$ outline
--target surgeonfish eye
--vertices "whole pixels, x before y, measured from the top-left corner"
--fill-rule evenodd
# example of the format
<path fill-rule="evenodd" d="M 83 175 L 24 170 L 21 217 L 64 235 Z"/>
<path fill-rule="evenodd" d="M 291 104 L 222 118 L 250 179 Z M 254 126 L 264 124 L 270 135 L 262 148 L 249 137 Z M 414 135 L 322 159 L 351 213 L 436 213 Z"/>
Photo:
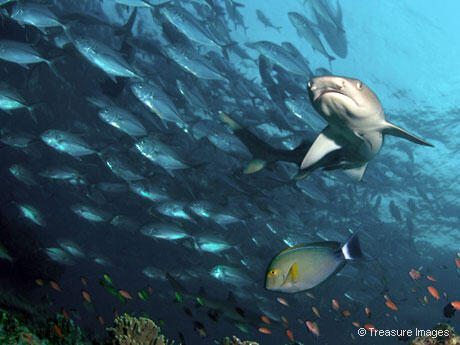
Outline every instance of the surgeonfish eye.
<path fill-rule="evenodd" d="M 267 277 L 272 277 L 277 275 L 278 274 L 278 270 L 276 269 L 272 269 L 272 271 L 271 269 L 267 275 Z"/>
<path fill-rule="evenodd" d="M 358 81 L 357 86 L 358 89 L 362 89 L 363 84 L 362 83 L 361 81 Z"/>

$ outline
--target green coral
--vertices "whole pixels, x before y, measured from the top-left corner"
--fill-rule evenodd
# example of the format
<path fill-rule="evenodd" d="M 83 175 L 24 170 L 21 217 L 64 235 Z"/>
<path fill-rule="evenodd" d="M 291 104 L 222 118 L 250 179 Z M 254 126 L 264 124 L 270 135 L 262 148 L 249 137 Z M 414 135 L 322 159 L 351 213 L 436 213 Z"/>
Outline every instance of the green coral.
<path fill-rule="evenodd" d="M 434 331 L 437 336 L 430 335 L 422 337 L 419 337 L 413 340 L 409 345 L 460 345 L 460 337 L 454 334 L 454 330 L 451 326 L 444 324 L 438 324 L 433 331 Z"/>
<path fill-rule="evenodd" d="M 129 316 L 128 314 L 125 314 L 116 318 L 114 322 L 115 327 L 106 329 L 110 335 L 113 345 L 170 345 L 174 344 L 174 341 L 170 342 L 164 338 L 164 336 L 160 334 L 160 328 L 150 319 L 142 317 L 138 318 Z"/>

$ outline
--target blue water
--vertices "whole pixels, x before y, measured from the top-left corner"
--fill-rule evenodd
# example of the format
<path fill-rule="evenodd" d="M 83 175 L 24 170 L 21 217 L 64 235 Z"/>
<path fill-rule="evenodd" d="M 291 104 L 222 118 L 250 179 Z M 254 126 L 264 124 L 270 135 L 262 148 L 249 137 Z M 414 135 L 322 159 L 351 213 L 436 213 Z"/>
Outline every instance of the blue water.
<path fill-rule="evenodd" d="M 285 149 L 282 140 L 292 140 L 294 148 L 303 139 L 314 140 L 318 133 L 292 127 L 279 117 L 293 118 L 294 114 L 266 113 L 274 105 L 262 83 L 257 64 L 259 53 L 246 47 L 244 43 L 266 40 L 279 44 L 287 41 L 293 44 L 309 62 L 310 69 L 327 68 L 334 75 L 360 79 L 379 96 L 387 119 L 435 145 L 433 149 L 388 136 L 379 154 L 370 162 L 362 182 L 353 181 L 340 171 L 315 171 L 300 183 L 291 182 L 297 168 L 291 163 L 277 163 L 252 175 L 242 174 L 251 155 L 231 155 L 171 123 L 167 126 L 133 96 L 127 78 L 120 78 L 117 84 L 106 82 L 117 105 L 133 112 L 150 134 L 163 134 L 162 140 L 191 163 L 189 168 L 170 172 L 150 162 L 133 147 L 136 139 L 101 121 L 88 97 L 100 97 L 107 75 L 71 47 L 57 48 L 53 40 L 63 29 L 55 27 L 46 34 L 31 26 L 22 27 L 4 13 L 0 38 L 30 43 L 44 56 L 56 59 L 57 78 L 45 63 L 27 68 L 0 59 L 0 79 L 19 91 L 28 104 L 41 103 L 31 117 L 26 109 L 0 113 L 0 134 L 21 133 L 33 138 L 25 149 L 2 143 L 0 148 L 1 208 L 3 229 L 0 240 L 15 261 L 1 260 L 2 283 L 39 304 L 48 295 L 50 312 L 68 310 L 80 326 L 104 337 L 116 314 L 147 315 L 155 321 L 163 320 L 162 333 L 178 342 L 181 331 L 187 344 L 214 344 L 214 340 L 233 335 L 262 344 L 289 344 L 283 325 L 268 326 L 273 334 L 263 334 L 252 324 L 245 333 L 223 317 L 214 322 L 207 314 L 209 310 L 190 298 L 178 303 L 165 273 L 172 275 L 192 294 L 204 286 L 207 296 L 224 301 L 232 291 L 240 307 L 279 321 L 285 316 L 296 341 L 305 344 L 401 344 L 397 337 L 360 337 L 352 321 L 386 330 L 428 329 L 443 321 L 458 327 L 458 315 L 449 320 L 442 315 L 445 304 L 458 299 L 460 271 L 455 262 L 459 248 L 458 165 L 458 76 L 460 48 L 456 13 L 460 5 L 452 0 L 435 7 L 431 1 L 340 1 L 347 46 L 346 58 L 337 57 L 321 34 L 325 48 L 335 59 L 331 62 L 297 34 L 286 13 L 295 11 L 315 22 L 313 9 L 302 1 L 249 1 L 237 10 L 243 15 L 246 31 L 225 15 L 230 35 L 253 59 L 244 61 L 233 53 L 219 58 L 264 92 L 265 98 L 254 103 L 237 93 L 236 77 L 225 83 L 196 79 L 166 57 L 135 42 L 131 44 L 131 53 L 121 56 L 161 87 L 190 125 L 197 123 L 204 112 L 217 127 L 205 135 L 224 135 L 217 111 L 229 112 L 270 145 Z M 362 250 L 374 259 L 349 264 L 336 276 L 307 293 L 285 294 L 264 290 L 265 271 L 272 257 L 289 246 L 318 241 L 346 241 L 352 231 L 359 231 Z M 80 7 L 67 1 L 52 2 L 49 7 L 58 17 L 71 13 L 86 13 L 99 17 L 109 25 L 79 25 L 77 30 L 104 43 L 116 51 L 121 49 L 122 38 L 114 36 L 113 27 L 126 23 L 133 10 L 107 1 L 82 1 Z M 129 189 L 129 182 L 110 170 L 104 152 L 113 152 L 127 161 L 130 168 L 167 194 L 169 201 L 180 204 L 190 219 L 176 218 L 161 214 L 157 209 L 163 202 L 140 197 Z M 43 143 L 39 136 L 48 129 L 61 129 L 84 139 L 98 153 L 78 158 L 56 151 Z M 159 25 L 153 23 L 149 9 L 141 8 L 130 34 L 160 47 L 167 44 Z M 141 234 L 143 225 L 157 222 L 182 229 L 188 237 L 175 240 L 153 239 Z M 49 179 L 40 175 L 46 168 L 66 166 L 78 171 L 85 183 L 77 184 Z M 202 91 L 207 108 L 190 107 L 177 89 L 176 78 Z M 221 281 L 209 273 L 217 264 L 237 268 L 244 276 L 243 281 Z M 209 236 L 228 243 L 230 248 L 218 253 L 204 252 L 196 242 Z M 72 211 L 73 206 L 84 204 L 103 212 L 101 223 L 82 218 Z M 115 290 L 126 290 L 134 298 L 123 302 L 99 284 L 105 273 L 112 278 Z M 19 205 L 33 205 L 47 223 L 42 227 L 20 213 Z M 19 164 L 28 169 L 36 183 L 26 184 L 8 171 L 12 164 Z M 207 202 L 214 213 L 209 218 L 195 215 L 189 207 L 196 201 Z M 289 137 L 261 134 L 259 125 L 273 123 Z M 256 17 L 256 9 L 260 9 L 274 25 L 281 26 L 280 32 L 264 26 Z M 321 336 L 316 337 L 305 327 L 305 320 L 317 322 Z M 67 261 L 52 260 L 48 248 L 60 248 Z M 207 331 L 204 338 L 196 331 L 194 321 L 200 321 Z M 126 226 L 114 226 L 117 215 L 131 220 Z M 422 278 L 414 282 L 408 274 L 412 268 L 420 271 Z M 62 248 L 63 241 L 70 241 L 82 254 Z M 235 217 L 227 224 L 216 221 L 216 214 Z M 440 300 L 434 299 L 426 289 L 430 285 L 438 289 Z M 397 312 L 386 307 L 384 295 L 398 306 Z M 100 183 L 116 183 L 117 190 L 105 191 Z M 93 303 L 85 303 L 80 290 L 89 291 Z M 158 275 L 150 278 L 142 271 L 151 266 Z M 62 293 L 50 288 L 50 280 L 60 283 Z M 332 310 L 331 299 L 339 301 L 340 311 Z M 144 289 L 149 295 L 144 302 L 137 294 Z M 289 308 L 279 303 L 277 297 L 287 299 Z M 44 287 L 37 286 L 34 279 L 44 279 Z M 182 0 L 176 3 L 194 13 Z M 370 318 L 365 315 L 365 306 L 373 312 Z M 312 306 L 319 309 L 320 319 L 313 313 Z M 192 317 L 184 313 L 184 307 L 192 310 Z M 83 286 L 80 277 L 86 278 L 89 286 Z M 106 323 L 101 326 L 97 317 L 102 316 Z M 399 211 L 391 210 L 392 201 Z M 341 315 L 347 309 L 352 316 Z M 2 8 L 9 11 L 12 3 Z M 328 2 L 336 10 L 336 2 Z"/>

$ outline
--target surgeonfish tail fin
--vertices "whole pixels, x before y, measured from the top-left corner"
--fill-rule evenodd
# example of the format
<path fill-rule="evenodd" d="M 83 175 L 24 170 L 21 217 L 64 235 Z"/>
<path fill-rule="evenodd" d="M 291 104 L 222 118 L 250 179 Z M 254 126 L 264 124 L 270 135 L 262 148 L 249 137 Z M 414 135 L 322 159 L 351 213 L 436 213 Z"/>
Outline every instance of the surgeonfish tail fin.
<path fill-rule="evenodd" d="M 344 245 L 342 248 L 342 252 L 344 256 L 345 260 L 356 260 L 365 259 L 365 257 L 361 250 L 360 244 L 358 236 L 358 232 L 355 232 L 350 238 Z"/>
<path fill-rule="evenodd" d="M 427 142 L 426 142 L 420 138 L 393 124 L 388 122 L 385 122 L 384 127 L 382 131 L 383 134 L 391 135 L 395 136 L 400 137 L 413 142 L 417 144 L 427 146 L 433 147 L 435 146 L 431 144 Z"/>

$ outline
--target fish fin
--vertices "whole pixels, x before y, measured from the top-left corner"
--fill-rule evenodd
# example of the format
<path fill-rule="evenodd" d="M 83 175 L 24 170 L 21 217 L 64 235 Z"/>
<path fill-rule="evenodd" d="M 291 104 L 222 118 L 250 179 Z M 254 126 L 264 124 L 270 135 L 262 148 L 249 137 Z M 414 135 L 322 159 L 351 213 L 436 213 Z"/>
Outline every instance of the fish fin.
<path fill-rule="evenodd" d="M 224 112 L 223 111 L 219 111 L 219 113 L 221 120 L 225 123 L 230 126 L 231 131 L 236 130 L 244 128 L 236 121 Z"/>
<path fill-rule="evenodd" d="M 257 172 L 261 170 L 265 167 L 267 163 L 265 160 L 257 159 L 253 159 L 247 166 L 244 170 L 244 174 L 252 174 Z"/>
<path fill-rule="evenodd" d="M 391 135 L 395 136 L 400 137 L 413 142 L 417 144 L 427 146 L 433 147 L 435 146 L 431 144 L 414 135 L 399 127 L 391 123 L 387 122 L 385 122 L 382 131 L 383 134 Z"/>
<path fill-rule="evenodd" d="M 341 251 L 346 261 L 347 260 L 355 260 L 364 259 L 365 257 L 361 250 L 358 236 L 358 232 L 355 232 L 344 245 L 341 249 Z"/>
<path fill-rule="evenodd" d="M 303 160 L 300 167 L 302 169 L 307 169 L 311 167 L 316 163 L 317 163 L 329 153 L 333 151 L 340 150 L 342 147 L 334 140 L 332 130 L 330 126 L 327 126 L 318 136 L 308 151 Z"/>
<path fill-rule="evenodd" d="M 358 167 L 348 169 L 344 169 L 344 172 L 350 177 L 358 181 L 361 181 L 367 167 L 368 163 L 367 162 Z"/>
<path fill-rule="evenodd" d="M 285 280 L 284 281 L 281 285 L 282 286 L 284 286 L 288 284 L 293 284 L 297 282 L 298 280 L 298 268 L 297 263 L 294 263 L 290 268 Z"/>

